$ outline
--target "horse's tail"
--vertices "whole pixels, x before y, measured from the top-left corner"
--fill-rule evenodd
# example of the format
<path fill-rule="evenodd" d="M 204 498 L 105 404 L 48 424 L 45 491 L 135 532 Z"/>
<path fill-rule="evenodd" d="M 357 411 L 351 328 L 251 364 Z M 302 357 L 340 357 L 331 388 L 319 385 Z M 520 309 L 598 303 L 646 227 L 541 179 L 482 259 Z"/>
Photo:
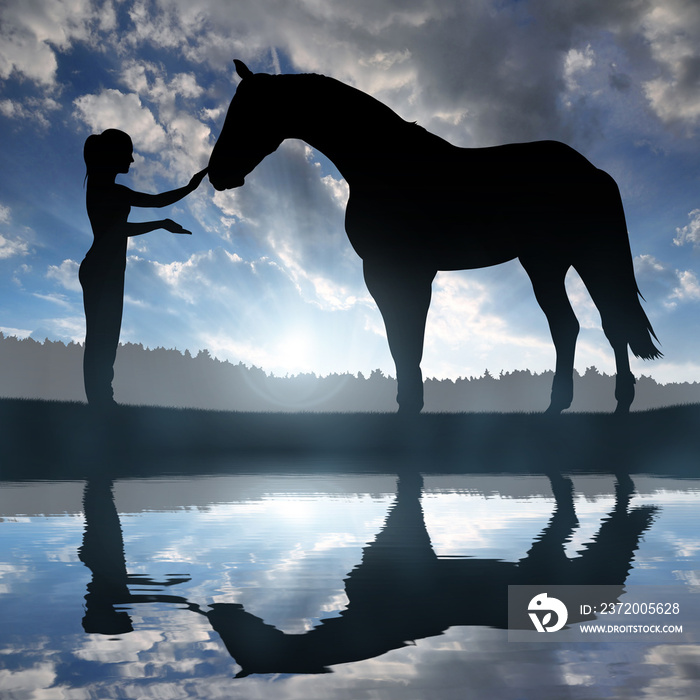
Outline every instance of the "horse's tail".
<path fill-rule="evenodd" d="M 601 314 L 604 331 L 611 340 L 613 336 L 625 341 L 634 355 L 640 359 L 650 360 L 659 358 L 663 355 L 653 342 L 658 339 L 640 301 L 643 297 L 637 285 L 622 202 L 616 183 L 607 173 L 599 172 L 604 177 L 602 191 L 606 200 L 602 205 L 604 209 L 601 219 L 604 223 L 597 239 L 599 244 L 589 251 L 584 264 L 575 266 L 579 272 Z"/>
<path fill-rule="evenodd" d="M 627 330 L 628 336 L 628 343 L 631 351 L 636 357 L 647 360 L 659 359 L 663 355 L 653 342 L 652 338 L 659 342 L 651 324 L 640 302 L 640 298 L 643 298 L 637 287 L 635 282 L 636 297 L 628 318 L 629 322 Z"/>

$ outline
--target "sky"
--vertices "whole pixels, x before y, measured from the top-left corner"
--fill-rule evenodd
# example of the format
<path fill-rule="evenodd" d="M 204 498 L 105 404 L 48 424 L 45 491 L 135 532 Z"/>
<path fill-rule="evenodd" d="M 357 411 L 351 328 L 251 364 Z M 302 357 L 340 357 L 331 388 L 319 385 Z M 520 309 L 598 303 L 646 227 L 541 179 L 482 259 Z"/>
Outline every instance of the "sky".
<path fill-rule="evenodd" d="M 87 135 L 112 127 L 129 132 L 136 148 L 131 172 L 117 180 L 139 191 L 158 192 L 181 186 L 207 162 L 238 80 L 231 59 L 240 58 L 255 72 L 322 73 L 357 87 L 457 146 L 476 147 L 543 139 L 563 140 L 616 179 L 623 196 L 638 284 L 665 357 L 652 362 L 632 361 L 633 372 L 661 381 L 700 381 L 700 54 L 700 6 L 696 0 L 474 0 L 235 0 L 2 0 L 0 20 L 0 329 L 5 335 L 82 342 L 85 326 L 77 269 L 92 240 L 84 202 L 82 146 Z M 132 210 L 132 222 L 171 217 L 193 232 L 190 238 L 161 230 L 130 240 L 121 341 L 198 353 L 202 348 L 221 359 L 260 367 L 275 374 L 394 371 L 379 313 L 364 284 L 360 261 L 344 235 L 343 220 L 347 187 L 332 163 L 300 141 L 287 141 L 261 164 L 240 189 L 217 193 L 209 183 L 167 210 Z M 485 270 L 440 273 L 434 282 L 423 363 L 424 377 L 455 378 L 523 369 L 539 372 L 554 368 L 554 352 L 546 322 L 522 268 L 516 261 Z M 575 272 L 566 281 L 581 326 L 575 367 L 614 373 L 613 354 L 600 328 L 599 316 Z"/>

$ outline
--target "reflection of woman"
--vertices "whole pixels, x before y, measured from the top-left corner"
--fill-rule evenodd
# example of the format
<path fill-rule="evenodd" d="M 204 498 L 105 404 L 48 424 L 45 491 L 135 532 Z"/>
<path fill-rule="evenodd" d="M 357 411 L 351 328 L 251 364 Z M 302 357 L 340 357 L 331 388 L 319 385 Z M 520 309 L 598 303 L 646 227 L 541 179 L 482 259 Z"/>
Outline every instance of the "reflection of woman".
<path fill-rule="evenodd" d="M 127 243 L 128 237 L 139 235 L 161 228 L 174 233 L 186 234 L 191 233 L 170 219 L 139 223 L 127 222 L 131 207 L 163 207 L 177 202 L 198 187 L 206 173 L 206 169 L 196 174 L 185 187 L 155 195 L 136 192 L 115 182 L 116 174 L 128 172 L 133 159 L 133 145 L 129 135 L 117 129 L 109 129 L 100 134 L 89 136 L 84 145 L 84 157 L 87 169 L 87 185 L 86 206 L 95 239 L 80 266 L 79 277 L 83 292 L 86 321 L 86 334 L 83 365 L 85 391 L 89 404 L 104 406 L 114 405 L 112 387 L 113 369 L 119 338 L 122 315 Z"/>

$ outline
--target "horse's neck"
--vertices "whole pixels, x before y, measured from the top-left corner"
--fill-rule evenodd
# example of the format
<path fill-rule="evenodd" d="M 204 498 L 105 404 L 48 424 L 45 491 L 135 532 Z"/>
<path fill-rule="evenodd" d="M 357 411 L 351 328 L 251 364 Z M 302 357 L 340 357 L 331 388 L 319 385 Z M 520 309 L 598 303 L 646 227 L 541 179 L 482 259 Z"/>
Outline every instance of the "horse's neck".
<path fill-rule="evenodd" d="M 294 93 L 294 103 L 299 106 L 289 124 L 285 137 L 301 139 L 322 153 L 333 162 L 346 180 L 351 184 L 359 171 L 366 177 L 368 157 L 376 162 L 384 156 L 390 158 L 393 152 L 405 147 L 404 130 L 410 126 L 386 106 L 368 95 L 332 79 L 319 76 L 302 76 L 311 80 Z"/>

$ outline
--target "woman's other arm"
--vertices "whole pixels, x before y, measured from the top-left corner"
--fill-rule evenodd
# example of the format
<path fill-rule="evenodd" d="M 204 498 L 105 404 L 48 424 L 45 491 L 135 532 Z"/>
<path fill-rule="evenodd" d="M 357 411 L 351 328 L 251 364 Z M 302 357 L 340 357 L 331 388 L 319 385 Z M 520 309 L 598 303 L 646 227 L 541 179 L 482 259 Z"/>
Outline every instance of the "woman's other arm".
<path fill-rule="evenodd" d="M 127 236 L 129 237 L 141 235 L 162 228 L 172 233 L 183 234 L 191 234 L 191 231 L 185 229 L 178 223 L 170 219 L 164 219 L 148 222 L 137 223 L 128 222 L 123 225 Z"/>

